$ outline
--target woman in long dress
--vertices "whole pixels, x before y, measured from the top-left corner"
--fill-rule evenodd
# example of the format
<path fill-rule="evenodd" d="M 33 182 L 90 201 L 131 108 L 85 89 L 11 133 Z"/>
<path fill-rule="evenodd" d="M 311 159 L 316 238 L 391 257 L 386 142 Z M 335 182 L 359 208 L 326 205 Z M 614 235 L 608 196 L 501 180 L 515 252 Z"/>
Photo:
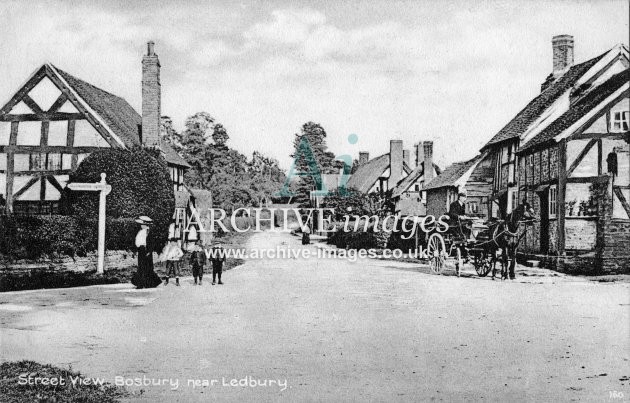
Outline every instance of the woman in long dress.
<path fill-rule="evenodd" d="M 152 251 L 147 240 L 150 229 L 150 227 L 154 222 L 148 217 L 142 216 L 135 221 L 141 225 L 141 228 L 136 236 L 135 243 L 138 250 L 138 268 L 132 277 L 131 282 L 138 288 L 154 288 L 161 284 L 161 280 L 157 274 L 154 271 Z"/>

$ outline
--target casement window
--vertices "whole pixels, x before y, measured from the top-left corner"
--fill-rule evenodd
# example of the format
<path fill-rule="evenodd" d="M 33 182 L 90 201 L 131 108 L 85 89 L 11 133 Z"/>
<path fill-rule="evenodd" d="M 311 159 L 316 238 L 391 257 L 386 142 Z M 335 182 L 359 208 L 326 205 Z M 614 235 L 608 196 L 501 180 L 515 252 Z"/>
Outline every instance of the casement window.
<path fill-rule="evenodd" d="M 611 131 L 616 132 L 621 132 L 629 130 L 630 122 L 630 111 L 618 111 L 611 113 Z"/>
<path fill-rule="evenodd" d="M 553 185 L 549 187 L 548 202 L 548 212 L 549 218 L 556 218 L 557 216 L 557 185 Z"/>
<path fill-rule="evenodd" d="M 426 204 L 427 202 L 427 191 L 422 191 L 421 194 L 421 203 Z"/>
<path fill-rule="evenodd" d="M 469 214 L 477 214 L 479 209 L 478 202 L 476 201 L 471 201 L 467 203 L 467 209 Z"/>
<path fill-rule="evenodd" d="M 35 153 L 29 155 L 29 171 L 60 170 L 62 169 L 62 154 L 55 154 Z"/>

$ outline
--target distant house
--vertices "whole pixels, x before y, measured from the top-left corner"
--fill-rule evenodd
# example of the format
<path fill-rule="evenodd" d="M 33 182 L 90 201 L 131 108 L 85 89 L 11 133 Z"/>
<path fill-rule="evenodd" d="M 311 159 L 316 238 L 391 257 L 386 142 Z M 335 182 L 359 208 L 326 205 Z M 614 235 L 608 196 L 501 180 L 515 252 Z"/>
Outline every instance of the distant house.
<path fill-rule="evenodd" d="M 440 174 L 428 183 L 424 188 L 426 203 L 427 214 L 438 217 L 448 212 L 450 204 L 457 199 L 460 190 L 467 189 L 466 215 L 488 219 L 490 206 L 489 196 L 492 188 L 492 161 L 485 152 L 467 161 L 455 163 L 449 166 Z"/>
<path fill-rule="evenodd" d="M 403 140 L 390 140 L 390 152 L 369 161 L 369 154 L 365 152 L 360 152 L 359 166 L 347 182 L 346 187 L 364 193 L 372 193 L 376 192 L 383 194 L 391 190 L 392 196 L 396 202 L 396 208 L 399 213 L 406 215 L 423 215 L 424 208 L 420 190 L 425 180 L 424 165 L 432 166 L 432 170 L 427 172 L 427 177 L 433 177 L 439 173 L 439 168 L 432 163 L 433 146 L 431 142 L 420 143 L 416 145 L 416 167 L 411 167 L 410 162 L 410 155 L 408 150 L 403 150 Z"/>
<path fill-rule="evenodd" d="M 149 42 L 146 55 L 142 58 L 142 115 L 138 114 L 124 99 L 85 82 L 49 63 L 43 65 L 35 71 L 0 110 L 0 193 L 6 201 L 5 210 L 9 213 L 38 214 L 55 214 L 58 210 L 61 193 L 68 181 L 70 173 L 74 171 L 82 160 L 92 152 L 106 147 L 128 149 L 142 145 L 159 149 L 167 161 L 179 210 L 185 210 L 189 199 L 189 193 L 184 189 L 183 175 L 190 165 L 168 145 L 160 141 L 161 95 L 160 64 L 153 42 Z"/>
<path fill-rule="evenodd" d="M 573 65 L 573 37 L 566 35 L 553 37 L 553 71 L 543 84 L 540 93 L 482 149 L 493 157 L 494 165 L 492 197 L 494 203 L 493 215 L 507 213 L 523 199 L 528 200 L 541 219 L 528 232 L 521 244 L 521 252 L 543 256 L 559 256 L 548 260 L 549 264 L 567 271 L 574 270 L 597 272 L 628 272 L 630 268 L 630 254 L 627 247 L 630 243 L 630 137 L 628 129 L 630 122 L 628 50 L 624 45 L 618 45 L 598 56 L 579 64 Z"/>
<path fill-rule="evenodd" d="M 441 173 L 440 168 L 433 163 L 433 141 L 424 141 L 415 145 L 416 157 L 415 166 L 410 174 L 400 181 L 397 186 L 393 189 L 392 197 L 396 204 L 396 209 L 401 215 L 418 216 L 423 216 L 427 214 L 426 201 L 423 190 L 427 184 L 434 178 Z M 425 167 L 430 167 L 432 168 L 425 171 Z"/>

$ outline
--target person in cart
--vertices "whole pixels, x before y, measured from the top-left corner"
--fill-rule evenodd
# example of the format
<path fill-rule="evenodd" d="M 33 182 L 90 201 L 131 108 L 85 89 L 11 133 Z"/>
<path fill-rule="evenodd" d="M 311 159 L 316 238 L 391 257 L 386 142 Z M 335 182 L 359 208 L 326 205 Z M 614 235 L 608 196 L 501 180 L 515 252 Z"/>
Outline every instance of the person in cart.
<path fill-rule="evenodd" d="M 465 211 L 466 205 L 467 193 L 466 189 L 460 189 L 458 193 L 458 199 L 450 204 L 448 213 L 450 226 L 460 238 L 462 236 L 468 241 L 471 237 L 471 228 L 465 224 L 472 219 L 467 216 Z"/>

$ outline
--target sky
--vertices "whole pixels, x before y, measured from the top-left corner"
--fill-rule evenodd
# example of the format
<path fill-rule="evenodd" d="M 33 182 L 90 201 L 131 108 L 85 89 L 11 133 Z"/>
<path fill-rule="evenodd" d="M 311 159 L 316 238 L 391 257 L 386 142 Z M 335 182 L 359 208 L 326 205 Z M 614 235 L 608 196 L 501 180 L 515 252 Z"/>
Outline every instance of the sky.
<path fill-rule="evenodd" d="M 136 110 L 141 111 L 141 59 L 148 40 L 153 40 L 162 66 L 162 113 L 171 117 L 177 129 L 183 128 L 186 117 L 205 110 L 226 127 L 230 136 L 229 145 L 248 155 L 256 149 L 279 160 L 284 169 L 290 168 L 293 136 L 308 121 L 318 122 L 326 129 L 329 149 L 337 155 L 349 154 L 356 158 L 359 151 L 369 151 L 372 158 L 389 151 L 389 139 L 403 139 L 404 148 L 412 150 L 417 141 L 434 140 L 434 159 L 441 167 L 475 156 L 483 145 L 540 91 L 540 85 L 552 69 L 551 37 L 561 33 L 575 36 L 575 63 L 600 55 L 618 43 L 629 44 L 629 1 L 361 1 L 357 0 L 319 1 L 42 1 L 16 2 L 4 0 L 0 2 L 0 100 L 7 101 L 32 72 L 47 61 L 76 76 L 126 99 Z M 350 145 L 348 135 L 356 134 L 359 142 Z"/>

